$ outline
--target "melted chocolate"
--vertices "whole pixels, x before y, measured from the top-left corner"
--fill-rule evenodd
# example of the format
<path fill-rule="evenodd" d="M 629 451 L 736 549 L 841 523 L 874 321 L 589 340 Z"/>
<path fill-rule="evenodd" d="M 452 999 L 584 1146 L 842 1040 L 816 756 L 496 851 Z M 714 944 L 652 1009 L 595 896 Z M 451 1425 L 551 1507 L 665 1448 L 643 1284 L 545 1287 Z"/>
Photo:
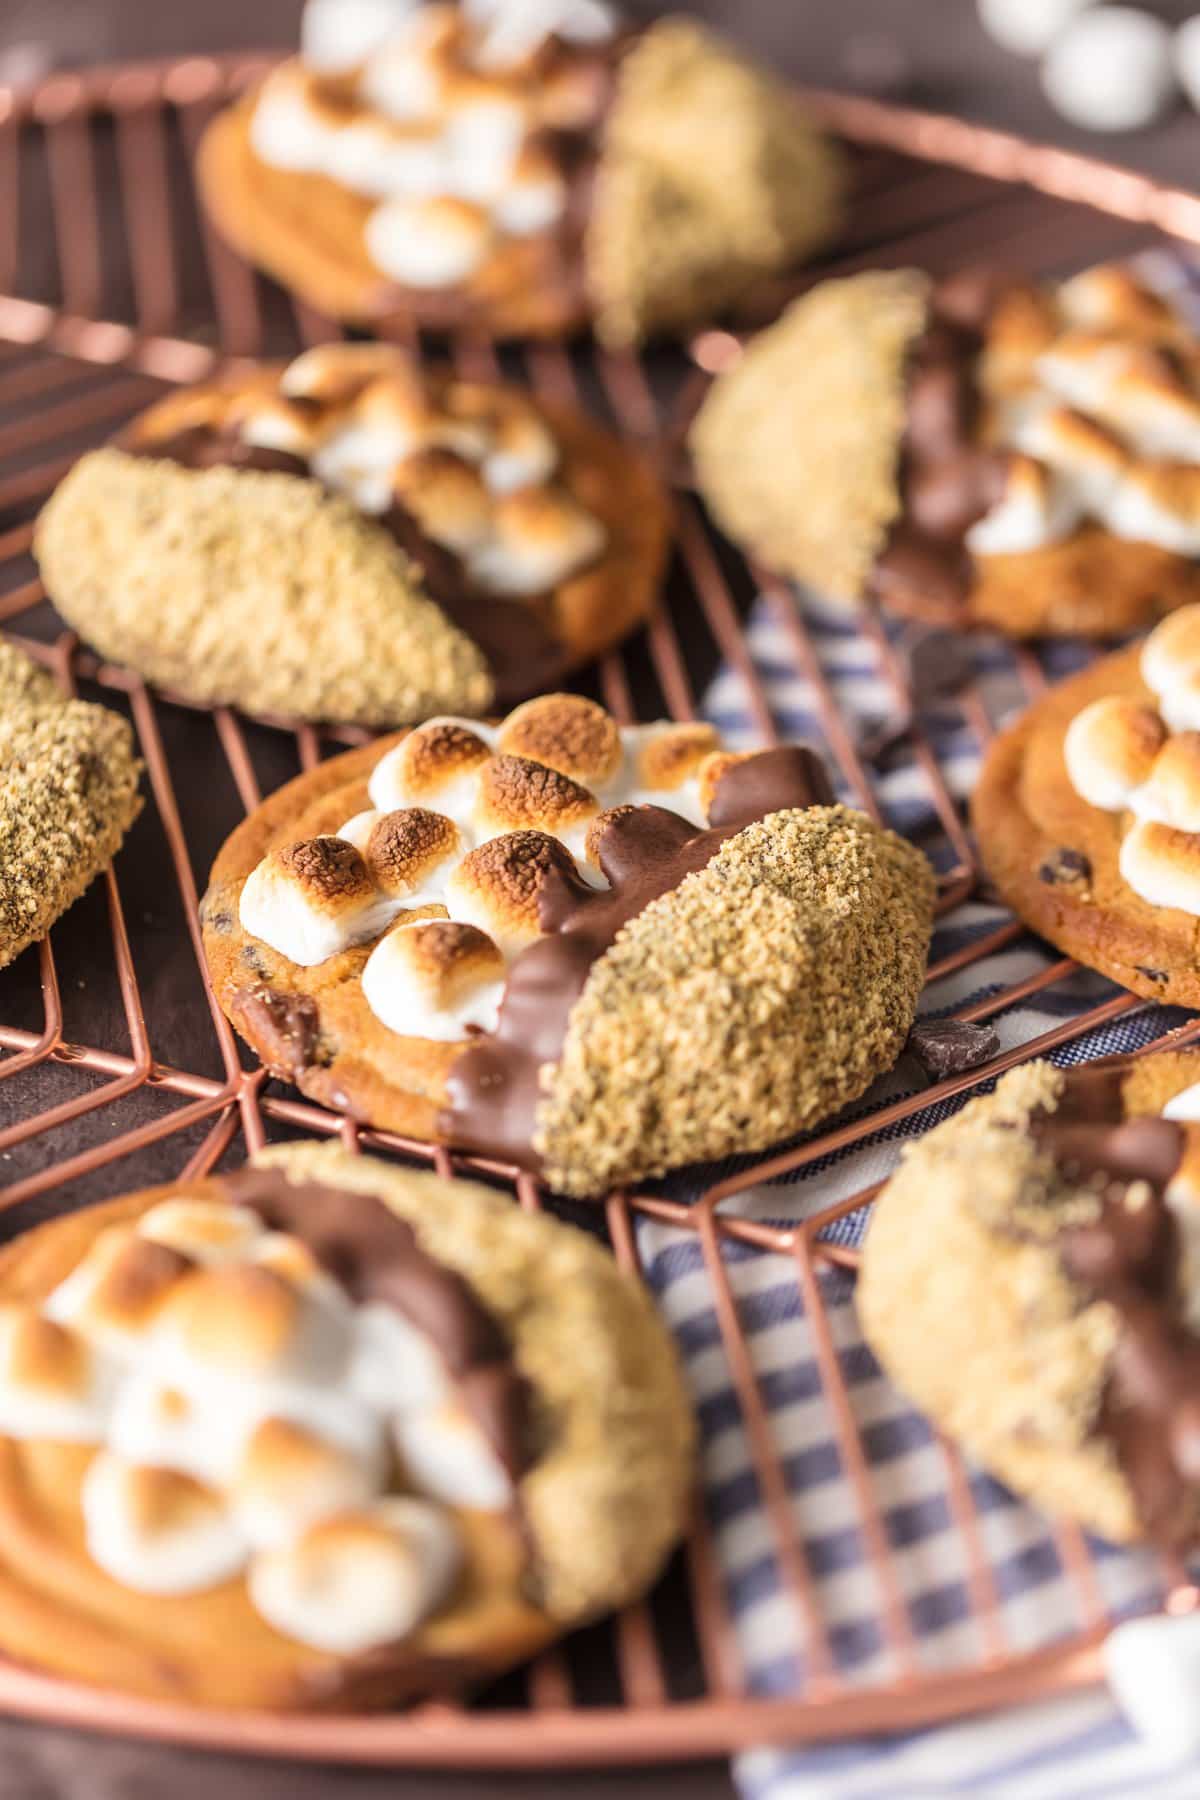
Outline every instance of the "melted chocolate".
<path fill-rule="evenodd" d="M 907 426 L 901 452 L 902 511 L 873 570 L 872 592 L 881 602 L 941 616 L 962 616 L 971 582 L 972 562 L 963 540 L 972 525 L 992 509 L 1004 492 L 1008 455 L 981 447 L 977 440 L 979 394 L 974 370 L 989 319 L 1002 296 L 1014 286 L 1014 278 L 996 271 L 971 270 L 939 282 L 931 293 L 929 326 L 911 351 L 907 391 Z"/>
<path fill-rule="evenodd" d="M 398 504 L 376 519 L 421 570 L 430 596 L 453 623 L 479 646 L 492 670 L 496 704 L 505 709 L 534 690 L 556 687 L 575 660 L 570 647 L 552 633 L 547 617 L 549 601 L 545 595 L 516 599 L 483 591 L 469 582 L 459 558 L 427 537 L 412 514 Z M 169 461 L 197 470 L 222 466 L 316 479 L 307 461 L 290 453 L 245 443 L 236 432 L 198 425 L 163 439 L 131 439 L 121 444 L 128 454 Z"/>
<path fill-rule="evenodd" d="M 498 1156 L 536 1170 L 541 1165 L 532 1144 L 540 1093 L 540 1067 L 560 1060 L 571 1011 L 582 992 L 593 963 L 610 947 L 620 929 L 654 900 L 678 887 L 686 876 L 705 867 L 722 845 L 739 831 L 774 811 L 831 804 L 834 797 L 821 758 L 804 746 L 770 750 L 729 766 L 716 785 L 708 829 L 698 829 L 676 814 L 658 806 L 617 806 L 606 817 L 595 848 L 608 889 L 590 888 L 566 860 L 545 881 L 538 901 L 543 936 L 521 952 L 511 965 L 495 1032 L 464 1050 L 451 1067 L 439 1130 L 448 1140 L 467 1149 Z"/>
<path fill-rule="evenodd" d="M 255 1210 L 268 1227 L 299 1237 L 357 1305 L 377 1301 L 391 1306 L 429 1337 L 445 1361 L 459 1394 L 512 1477 L 518 1477 L 528 1465 L 528 1392 L 511 1359 L 511 1350 L 502 1331 L 461 1276 L 438 1263 L 421 1246 L 412 1227 L 375 1196 L 317 1182 L 290 1183 L 278 1170 L 249 1168 L 218 1178 L 228 1200 Z"/>
<path fill-rule="evenodd" d="M 1182 1548 L 1195 1538 L 1200 1509 L 1200 1338 L 1187 1329 L 1181 1315 L 1179 1230 L 1164 1195 L 1184 1153 L 1185 1135 L 1180 1125 L 1155 1117 L 1125 1118 L 1122 1092 L 1127 1060 L 1116 1058 L 1070 1073 L 1058 1109 L 1030 1121 L 1034 1138 L 1050 1151 L 1065 1177 L 1096 1188 L 1100 1211 L 1094 1220 L 1065 1228 L 1056 1242 L 1063 1266 L 1080 1287 L 1115 1310 L 1120 1326 L 1108 1371 L 1096 1430 L 1108 1439 L 1133 1492 L 1139 1522 L 1148 1537 L 1167 1547 Z"/>

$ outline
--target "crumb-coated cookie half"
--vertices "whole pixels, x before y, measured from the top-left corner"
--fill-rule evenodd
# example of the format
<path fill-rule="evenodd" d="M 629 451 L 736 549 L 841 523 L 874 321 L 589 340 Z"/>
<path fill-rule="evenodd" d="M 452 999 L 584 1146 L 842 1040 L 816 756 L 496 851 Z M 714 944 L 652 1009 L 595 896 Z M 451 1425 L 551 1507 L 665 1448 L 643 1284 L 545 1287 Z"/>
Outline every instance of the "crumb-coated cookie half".
<path fill-rule="evenodd" d="M 19 1237 L 0 1254 L 0 1650 L 24 1663 L 142 1695 L 216 1707 L 364 1710 L 479 1681 L 524 1658 L 573 1625 L 635 1599 L 650 1585 L 687 1520 L 694 1426 L 671 1342 L 644 1289 L 589 1237 L 488 1190 L 354 1156 L 336 1146 L 300 1143 L 267 1151 L 237 1173 L 160 1187 L 61 1217 Z"/>
<path fill-rule="evenodd" d="M 458 379 L 390 345 L 336 343 L 308 350 L 289 365 L 240 366 L 212 383 L 176 392 L 139 417 L 115 446 L 86 455 L 59 487 L 39 518 L 34 549 L 50 595 L 66 620 L 105 655 L 196 702 L 235 704 L 252 713 L 389 726 L 437 712 L 480 713 L 556 683 L 645 621 L 656 602 L 668 542 L 668 500 L 645 460 L 571 405 L 542 401 L 509 384 Z"/>
<path fill-rule="evenodd" d="M 211 125 L 200 150 L 199 179 L 207 211 L 238 250 L 330 317 L 485 331 L 493 336 L 560 337 L 590 322 L 614 345 L 708 320 L 825 243 L 839 227 L 843 184 L 841 158 L 782 85 L 693 21 L 669 17 L 633 33 L 602 0 L 564 0 L 546 9 L 488 0 L 355 8 L 353 21 L 337 0 L 308 0 L 300 56 L 284 63 Z"/>
<path fill-rule="evenodd" d="M 856 1299 L 865 1333 L 880 1362 L 904 1392 L 982 1465 L 1022 1494 L 1114 1541 L 1149 1539 L 1172 1549 L 1193 1544 L 1200 1524 L 1200 1443 L 1195 1399 L 1200 1376 L 1200 1051 L 1171 1049 L 1060 1070 L 1045 1062 L 1028 1063 L 905 1151 L 902 1164 L 876 1203 L 864 1249 Z"/>
<path fill-rule="evenodd" d="M 216 860 L 201 911 L 206 952 L 217 1001 L 268 1067 L 319 1101 L 377 1125 L 535 1168 L 560 1190 L 588 1194 L 701 1159 L 765 1147 L 823 1118 L 861 1093 L 900 1053 L 922 985 L 935 887 L 925 856 L 863 815 L 835 804 L 819 757 L 799 745 L 749 755 L 724 752 L 711 726 L 669 723 L 623 728 L 591 700 L 559 693 L 524 703 L 497 726 L 446 717 L 328 761 L 285 786 L 239 826 Z"/>
<path fill-rule="evenodd" d="M 1030 925 L 1067 953 L 1149 998 L 1200 1007 L 1200 701 L 1200 604 L 1164 619 L 1145 641 L 1110 655 L 1049 691 L 991 745 L 973 799 L 974 822 L 987 870 L 1009 904 Z"/>
<path fill-rule="evenodd" d="M 53 676 L 12 645 L 0 640 L 0 968 L 42 937 L 110 862 L 143 805 L 138 791 L 140 767 L 128 722 L 104 707 L 64 696 Z"/>
<path fill-rule="evenodd" d="M 869 603 L 942 622 L 983 626 L 1017 637 L 1062 633 L 1108 637 L 1145 625 L 1200 594 L 1200 340 L 1171 306 L 1122 266 L 1099 266 L 1050 288 L 998 271 L 972 270 L 935 282 L 913 270 L 874 272 L 825 283 L 801 299 L 714 382 L 691 431 L 697 482 L 722 528 L 769 564 L 850 605 Z"/>

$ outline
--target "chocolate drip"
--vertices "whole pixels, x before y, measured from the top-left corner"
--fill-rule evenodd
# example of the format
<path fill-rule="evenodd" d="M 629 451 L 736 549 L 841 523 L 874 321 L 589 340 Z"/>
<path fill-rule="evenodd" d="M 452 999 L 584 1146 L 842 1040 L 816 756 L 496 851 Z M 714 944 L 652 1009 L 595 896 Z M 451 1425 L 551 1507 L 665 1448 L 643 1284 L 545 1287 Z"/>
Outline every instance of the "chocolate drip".
<path fill-rule="evenodd" d="M 974 369 L 992 312 L 1016 279 L 997 271 L 969 270 L 938 283 L 931 294 L 929 324 L 911 352 L 907 393 L 907 425 L 901 452 L 902 509 L 872 575 L 872 593 L 882 602 L 953 617 L 962 615 L 971 582 L 972 564 L 964 540 L 971 526 L 988 513 L 1003 495 L 1008 469 L 1008 455 L 981 447 L 978 441 L 979 393 Z"/>
<path fill-rule="evenodd" d="M 539 920 L 545 935 L 526 948 L 511 965 L 495 1032 L 464 1050 L 451 1067 L 439 1130 L 452 1143 L 537 1170 L 541 1163 L 532 1147 L 543 1066 L 560 1060 L 572 1009 L 581 995 L 593 963 L 610 947 L 620 929 L 654 900 L 678 887 L 687 875 L 704 868 L 729 837 L 772 812 L 832 803 L 833 795 L 821 758 L 804 746 L 766 751 L 729 766 L 716 784 L 708 829 L 697 829 L 675 813 L 657 806 L 619 806 L 606 815 L 595 850 L 609 888 L 593 889 L 570 867 L 552 868 L 539 896 Z"/>
<path fill-rule="evenodd" d="M 279 1170 L 249 1168 L 218 1178 L 228 1200 L 255 1210 L 269 1228 L 300 1238 L 356 1304 L 379 1302 L 392 1306 L 429 1337 L 443 1358 L 465 1405 L 511 1475 L 518 1477 L 528 1465 L 528 1393 L 522 1377 L 517 1373 L 503 1332 L 462 1277 L 438 1263 L 421 1246 L 412 1227 L 375 1196 L 318 1182 L 290 1183 Z"/>
<path fill-rule="evenodd" d="M 517 599 L 485 592 L 468 581 L 460 558 L 431 540 L 408 510 L 396 504 L 376 520 L 421 569 L 430 596 L 454 624 L 478 645 L 492 669 L 496 705 L 505 709 L 534 690 L 555 687 L 574 661 L 569 647 L 552 633 L 548 619 L 549 597 L 542 595 Z M 195 426 L 163 439 L 138 439 L 121 443 L 126 452 L 140 457 L 167 460 L 196 471 L 221 466 L 316 479 L 307 461 L 290 453 L 246 443 L 236 432 L 210 426 Z"/>
<path fill-rule="evenodd" d="M 1070 1074 L 1057 1110 L 1030 1121 L 1035 1140 L 1049 1150 L 1064 1177 L 1096 1189 L 1100 1212 L 1094 1219 L 1064 1229 L 1056 1245 L 1066 1272 L 1092 1297 L 1114 1308 L 1119 1322 L 1116 1345 L 1109 1365 L 1096 1430 L 1109 1441 L 1132 1490 L 1139 1522 L 1147 1537 L 1169 1548 L 1182 1548 L 1194 1539 L 1200 1512 L 1200 1339 L 1186 1327 L 1181 1312 L 1181 1246 L 1178 1226 L 1165 1192 L 1182 1159 L 1187 1137 L 1179 1124 L 1152 1116 L 1126 1118 L 1121 1096 L 1127 1061 L 1118 1057 Z"/>

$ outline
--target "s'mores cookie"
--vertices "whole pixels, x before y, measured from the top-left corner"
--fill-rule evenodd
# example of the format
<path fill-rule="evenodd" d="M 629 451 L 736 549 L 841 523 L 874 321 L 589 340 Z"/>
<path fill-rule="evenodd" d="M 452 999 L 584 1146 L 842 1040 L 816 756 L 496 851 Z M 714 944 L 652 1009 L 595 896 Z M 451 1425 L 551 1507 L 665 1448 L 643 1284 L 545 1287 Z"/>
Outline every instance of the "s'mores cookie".
<path fill-rule="evenodd" d="M 265 1152 L 241 1172 L 156 1188 L 64 1216 L 14 1239 L 0 1255 L 0 1650 L 27 1665 L 153 1698 L 220 1707 L 364 1710 L 475 1683 L 523 1659 L 575 1624 L 640 1596 L 652 1581 L 686 1521 L 694 1429 L 671 1342 L 644 1290 L 587 1235 L 516 1208 L 494 1192 L 350 1155 L 336 1146 L 298 1143 Z"/>
<path fill-rule="evenodd" d="M 106 708 L 65 697 L 52 676 L 11 645 L 0 640 L 0 968 L 47 932 L 109 863 L 141 809 L 138 763 L 128 722 Z"/>
<path fill-rule="evenodd" d="M 856 1299 L 865 1334 L 884 1368 L 916 1404 L 987 1469 L 1043 1506 L 1115 1541 L 1146 1539 L 1172 1551 L 1192 1547 L 1200 1519 L 1200 1467 L 1196 1453 L 1195 1394 L 1200 1377 L 1200 1052 L 1168 1050 L 1060 1070 L 1045 1062 L 1026 1064 L 906 1150 L 900 1167 L 875 1205 L 864 1249 Z"/>
<path fill-rule="evenodd" d="M 1150 998 L 1200 1006 L 1195 939 L 1200 911 L 1200 606 L 1193 605 L 1165 618 L 1144 641 L 1107 657 L 1049 691 L 991 745 L 974 798 L 974 820 L 987 870 L 1010 906 L 1062 950 Z"/>
<path fill-rule="evenodd" d="M 58 488 L 39 519 L 34 548 L 50 595 L 65 618 L 104 655 L 199 703 L 233 703 L 254 713 L 389 726 L 437 712 L 481 713 L 554 683 L 628 634 L 654 608 L 666 553 L 669 504 L 647 461 L 568 405 L 545 403 L 512 386 L 455 379 L 388 345 L 337 343 L 307 351 L 289 365 L 251 367 L 167 397 L 138 418 L 116 446 L 86 455 Z"/>
<path fill-rule="evenodd" d="M 480 329 L 494 336 L 558 337 L 593 321 L 611 344 L 686 328 L 734 304 L 829 240 L 839 225 L 842 184 L 841 160 L 784 87 L 693 21 L 667 17 L 637 32 L 626 29 L 607 0 L 560 0 L 533 8 L 508 0 L 452 0 L 355 6 L 343 0 L 307 0 L 300 56 L 284 63 L 210 126 L 198 161 L 202 196 L 218 227 L 243 254 L 328 315 L 361 323 L 399 320 L 431 327 Z"/>
<path fill-rule="evenodd" d="M 765 1147 L 824 1118 L 857 1095 L 900 1054 L 922 984 L 935 890 L 930 866 L 916 848 L 834 801 L 820 758 L 800 745 L 735 756 L 701 723 L 620 727 L 600 706 L 577 695 L 552 694 L 524 703 L 495 726 L 445 717 L 327 762 L 279 790 L 234 833 L 215 862 L 201 915 L 215 997 L 266 1065 L 316 1100 L 381 1126 L 533 1168 L 561 1190 L 589 1194 L 702 1159 Z"/>
<path fill-rule="evenodd" d="M 799 301 L 716 380 L 691 430 L 697 481 L 718 523 L 766 562 L 849 605 L 869 603 L 946 623 L 983 625 L 1017 638 L 1058 632 L 1110 637 L 1148 623 L 1183 603 L 1200 599 L 1200 346 L 1184 319 L 1126 269 L 1102 265 L 1048 289 L 1000 272 L 970 271 L 936 282 L 913 270 L 875 272 L 823 284 Z"/>

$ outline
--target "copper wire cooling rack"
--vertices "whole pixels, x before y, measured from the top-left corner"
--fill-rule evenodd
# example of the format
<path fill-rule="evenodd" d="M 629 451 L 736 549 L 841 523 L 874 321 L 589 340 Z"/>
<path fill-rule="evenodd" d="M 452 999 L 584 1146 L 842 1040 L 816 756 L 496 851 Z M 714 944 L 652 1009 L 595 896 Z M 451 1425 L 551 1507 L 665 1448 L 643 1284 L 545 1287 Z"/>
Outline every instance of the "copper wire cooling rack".
<path fill-rule="evenodd" d="M 204 983 L 195 903 L 213 852 L 259 795 L 356 736 L 190 708 L 85 652 L 46 603 L 29 556 L 33 514 L 72 460 L 170 384 L 202 378 L 221 358 L 284 353 L 338 335 L 331 323 L 254 276 L 206 228 L 190 180 L 191 154 L 207 118 L 272 60 L 245 56 L 60 75 L 27 92 L 0 94 L 0 622 L 60 676 L 129 713 L 147 766 L 148 807 L 116 865 L 39 947 L 4 974 L 0 1038 L 0 1181 L 14 1227 L 97 1196 L 204 1171 L 297 1129 L 486 1176 L 531 1209 L 546 1203 L 535 1182 L 513 1170 L 355 1128 L 249 1069 Z M 660 1595 L 538 1661 L 470 1709 L 444 1701 L 401 1716 L 357 1719 L 218 1715 L 138 1702 L 0 1664 L 0 1707 L 41 1719 L 251 1751 L 352 1761 L 491 1766 L 663 1759 L 919 1724 L 1070 1688 L 1096 1677 L 1107 1612 L 1090 1549 L 1071 1527 L 1055 1540 L 1072 1599 L 1061 1642 L 1030 1654 L 1008 1640 L 980 1518 L 963 1465 L 947 1446 L 950 1506 L 963 1546 L 977 1650 L 936 1678 L 921 1666 L 862 1434 L 829 1321 L 829 1288 L 853 1256 L 822 1233 L 870 1195 L 862 1192 L 786 1230 L 755 1222 L 730 1204 L 749 1187 L 885 1133 L 911 1115 L 1143 1004 L 1113 993 L 984 1068 L 912 1094 L 712 1184 L 688 1205 L 657 1192 L 611 1195 L 598 1212 L 621 1262 L 637 1268 L 636 1217 L 658 1220 L 695 1235 L 784 1585 L 811 1654 L 805 1690 L 784 1698 L 750 1693 L 704 1509 Z M 809 98 L 853 147 L 858 190 L 853 224 L 836 257 L 808 275 L 914 260 L 937 272 L 983 252 L 1037 272 L 1058 272 L 1146 246 L 1160 230 L 1200 242 L 1200 201 L 1115 169 L 951 121 L 822 93 Z M 535 349 L 518 356 L 476 339 L 449 346 L 463 369 L 514 373 L 544 392 L 578 396 L 657 449 L 677 481 L 676 565 L 664 611 L 643 637 L 596 671 L 596 691 L 618 716 L 692 715 L 700 685 L 724 662 L 764 740 L 778 736 L 768 690 L 753 665 L 741 625 L 752 594 L 765 593 L 795 670 L 808 682 L 830 752 L 855 800 L 878 818 L 884 809 L 802 606 L 784 584 L 734 561 L 713 539 L 677 465 L 680 420 L 694 407 L 703 373 L 733 348 L 724 334 L 706 334 L 689 361 Z M 895 1673 L 868 1687 L 843 1677 L 827 1654 L 827 1624 L 787 1490 L 781 1452 L 743 1333 L 723 1251 L 736 1240 L 758 1246 L 798 1283 Z M 939 859 L 943 913 L 977 890 L 975 853 L 918 709 L 908 739 L 938 825 L 924 845 Z M 960 1010 L 963 1018 L 986 1020 L 1061 986 L 1074 965 L 1047 955 L 1035 973 Z M 899 717 L 913 712 L 902 658 L 870 617 L 862 624 Z M 1009 921 L 934 965 L 931 981 L 979 963 L 1023 935 Z M 968 687 L 954 702 L 981 748 L 996 725 L 980 692 Z M 1013 653 L 1014 697 L 1032 698 L 1046 680 L 1037 657 Z M 1184 1571 L 1164 1571 L 1168 1605 L 1194 1602 Z"/>

